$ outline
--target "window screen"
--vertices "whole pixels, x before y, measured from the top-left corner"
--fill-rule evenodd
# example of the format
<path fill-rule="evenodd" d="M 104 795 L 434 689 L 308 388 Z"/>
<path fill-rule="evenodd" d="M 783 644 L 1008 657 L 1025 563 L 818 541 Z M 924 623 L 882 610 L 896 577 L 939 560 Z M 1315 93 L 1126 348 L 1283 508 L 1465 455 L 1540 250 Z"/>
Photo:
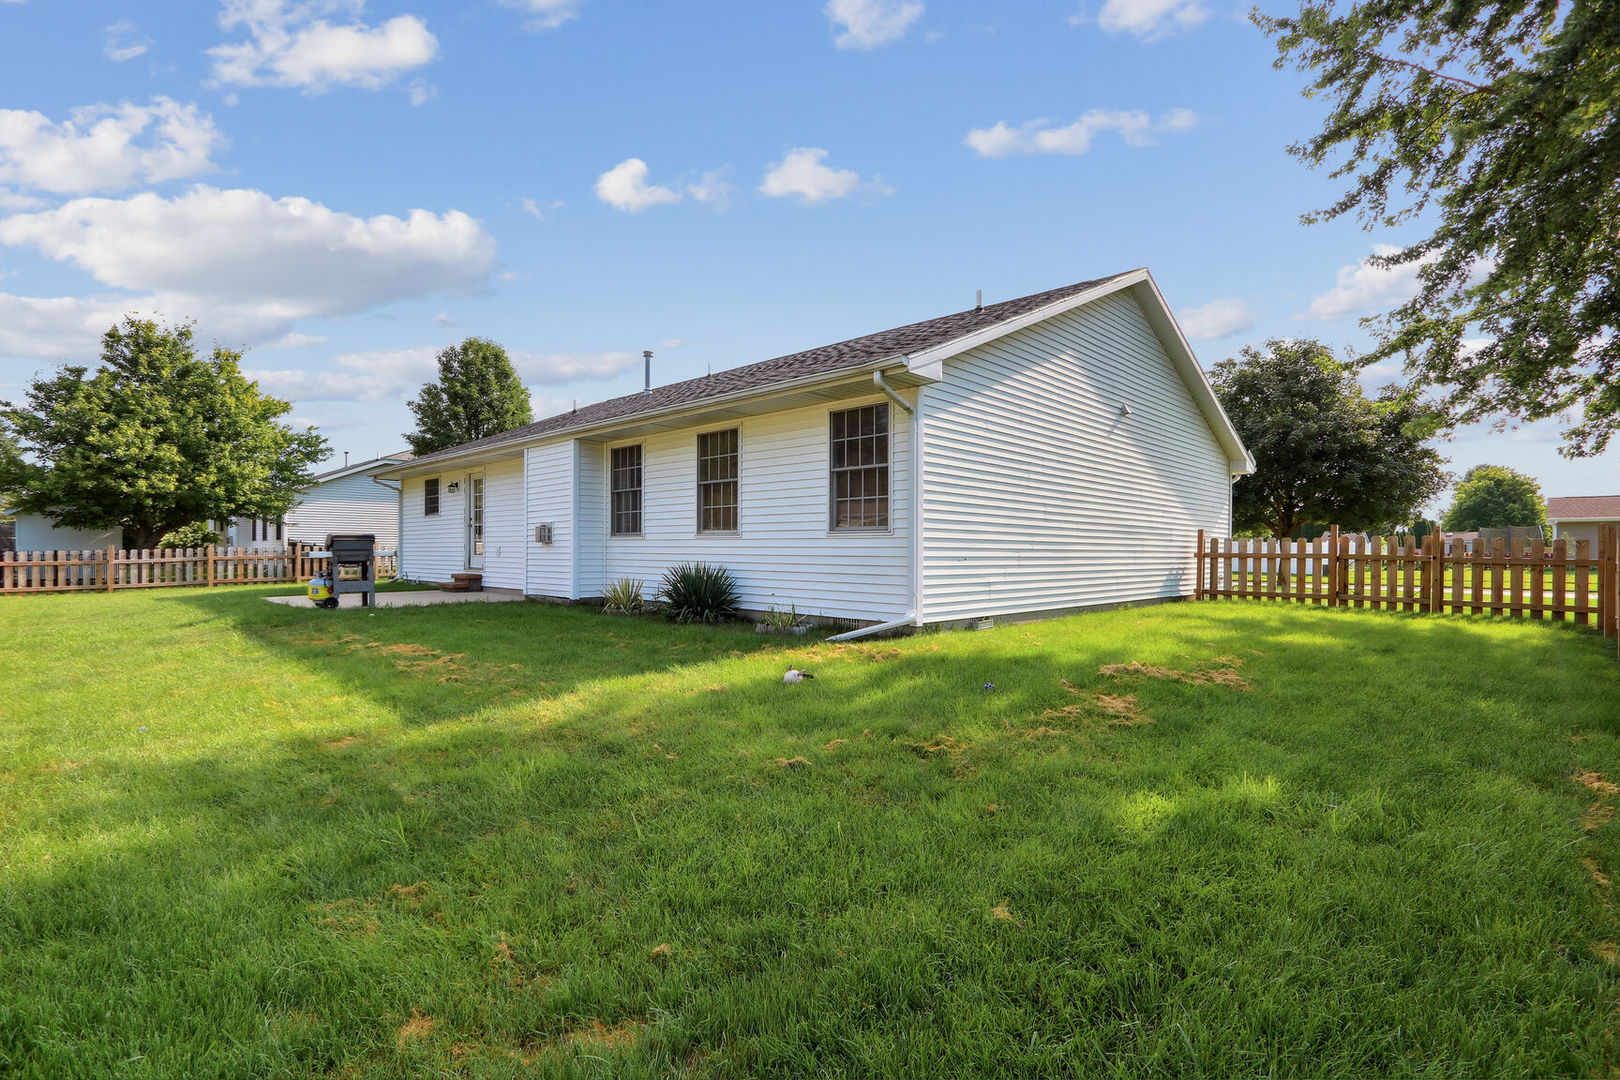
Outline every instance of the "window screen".
<path fill-rule="evenodd" d="M 835 529 L 886 528 L 888 523 L 889 435 L 889 405 L 879 404 L 831 413 L 830 419 L 830 446 L 831 527 Z"/>
<path fill-rule="evenodd" d="M 612 448 L 610 459 L 610 483 L 611 501 L 610 505 L 611 533 L 615 535 L 632 535 L 642 533 L 642 521 L 643 447 L 638 444 Z"/>
<path fill-rule="evenodd" d="M 435 477 L 426 479 L 424 483 L 423 510 L 424 516 L 436 516 L 440 510 L 440 479 Z"/>
<path fill-rule="evenodd" d="M 699 532 L 729 532 L 738 530 L 738 461 L 739 431 L 732 429 L 698 435 L 697 443 L 698 504 L 697 508 Z"/>

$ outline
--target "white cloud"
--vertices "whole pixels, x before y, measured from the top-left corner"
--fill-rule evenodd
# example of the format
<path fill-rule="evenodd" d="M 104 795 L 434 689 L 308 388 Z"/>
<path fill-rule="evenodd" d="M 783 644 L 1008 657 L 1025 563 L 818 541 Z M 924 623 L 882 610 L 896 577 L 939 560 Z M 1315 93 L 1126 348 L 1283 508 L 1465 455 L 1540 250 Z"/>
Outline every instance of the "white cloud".
<path fill-rule="evenodd" d="M 24 195 L 7 188 L 0 187 L 0 212 L 12 212 L 37 209 L 49 205 L 47 201 L 36 197 Z"/>
<path fill-rule="evenodd" d="M 649 167 L 641 158 L 629 158 L 600 175 L 595 185 L 596 196 L 616 209 L 633 214 L 656 205 L 681 202 L 684 195 L 668 187 L 648 184 Z"/>
<path fill-rule="evenodd" d="M 989 128 L 971 130 L 963 142 L 982 157 L 1001 157 L 1016 154 L 1052 153 L 1074 155 L 1086 154 L 1098 134 L 1114 131 L 1128 147 L 1138 148 L 1155 145 L 1155 135 L 1160 133 L 1183 134 L 1196 127 L 1197 117 L 1190 109 L 1179 108 L 1168 111 L 1157 122 L 1144 110 L 1091 110 L 1071 124 L 1061 127 L 1050 126 L 1050 120 L 1037 119 L 1014 128 L 1001 121 Z"/>
<path fill-rule="evenodd" d="M 686 185 L 686 191 L 694 201 L 711 205 L 721 209 L 729 205 L 735 190 L 733 185 L 724 179 L 730 167 L 724 167 L 703 173 L 698 182 Z"/>
<path fill-rule="evenodd" d="M 554 29 L 577 17 L 580 0 L 497 0 L 502 6 L 522 12 L 530 17 L 524 21 L 525 28 L 534 31 Z"/>
<path fill-rule="evenodd" d="M 269 350 L 306 347 L 322 344 L 328 340 L 325 336 L 293 332 L 260 347 Z"/>
<path fill-rule="evenodd" d="M 342 85 L 376 90 L 436 58 L 439 43 L 420 17 L 402 14 L 373 27 L 361 21 L 364 0 L 225 0 L 218 24 L 227 32 L 244 26 L 249 39 L 207 50 L 214 61 L 212 76 L 217 85 L 293 87 L 314 95 Z M 324 17 L 331 15 L 348 18 L 349 22 L 334 25 Z M 413 104 L 426 99 L 413 89 Z"/>
<path fill-rule="evenodd" d="M 202 175 L 215 170 L 211 154 L 227 145 L 211 118 L 192 104 L 181 104 L 165 97 L 156 97 L 148 104 L 90 105 L 73 110 L 68 119 L 56 124 L 38 111 L 0 110 L 0 183 L 55 194 L 85 194 Z"/>
<path fill-rule="evenodd" d="M 829 0 L 823 10 L 837 32 L 834 41 L 838 48 L 871 49 L 901 38 L 926 9 L 920 0 Z"/>
<path fill-rule="evenodd" d="M 145 54 L 153 43 L 151 39 L 141 35 L 134 21 L 126 18 L 104 27 L 104 42 L 103 53 L 107 58 L 116 62 L 124 62 Z"/>
<path fill-rule="evenodd" d="M 520 378 L 527 383 L 546 385 L 560 385 L 583 380 L 603 380 L 615 377 L 638 366 L 641 360 L 639 353 L 620 351 L 612 351 L 597 353 L 531 353 L 513 349 L 509 355 Z"/>
<path fill-rule="evenodd" d="M 80 198 L 53 209 L 0 218 L 0 244 L 35 248 L 46 257 L 73 264 L 104 285 L 133 294 L 75 298 L 10 298 L 0 309 L 0 324 L 18 323 L 0 332 L 0 354 L 52 355 L 70 340 L 80 351 L 126 311 L 139 308 L 170 320 L 197 317 L 204 333 L 229 341 L 263 342 L 287 335 L 300 318 L 353 314 L 407 298 L 471 292 L 483 286 L 494 265 L 494 241 L 476 220 L 459 211 L 359 218 L 302 198 L 275 199 L 255 190 L 221 190 L 200 186 L 170 200 L 148 192 L 125 199 Z"/>
<path fill-rule="evenodd" d="M 1147 40 L 1155 40 L 1176 31 L 1189 29 L 1204 21 L 1210 13 L 1200 0 L 1106 0 L 1096 22 L 1106 32 L 1127 32 Z M 1070 17 L 1070 24 L 1077 25 L 1089 21 L 1083 12 Z"/>
<path fill-rule="evenodd" d="M 0 293 L 0 355 L 51 361 L 89 361 L 100 352 L 97 343 L 101 335 L 127 313 L 142 306 L 127 299 L 114 297 L 78 297 L 36 298 Z"/>
<path fill-rule="evenodd" d="M 302 401 L 399 401 L 414 396 L 421 385 L 438 378 L 437 346 L 426 345 L 400 349 L 351 352 L 334 357 L 333 363 L 339 370 L 314 372 L 297 369 L 244 369 L 266 391 L 277 396 Z M 610 352 L 591 354 L 542 354 L 508 350 L 514 367 L 524 384 L 559 385 L 577 381 L 610 379 L 636 366 L 641 357 L 633 352 Z"/>
<path fill-rule="evenodd" d="M 1199 340 L 1217 339 L 1249 328 L 1253 325 L 1254 319 L 1246 301 L 1241 298 L 1222 298 L 1179 312 L 1177 319 L 1188 339 Z"/>
<path fill-rule="evenodd" d="M 1335 288 L 1313 298 L 1308 308 L 1300 317 L 1328 320 L 1336 320 L 1355 314 L 1360 314 L 1402 303 L 1417 294 L 1419 288 L 1418 273 L 1421 264 L 1416 262 L 1390 268 L 1373 265 L 1367 258 L 1356 264 L 1339 268 Z M 1376 256 L 1388 256 L 1402 250 L 1394 245 L 1374 244 L 1373 251 Z"/>
<path fill-rule="evenodd" d="M 771 197 L 797 197 L 803 204 L 812 205 L 862 192 L 871 195 L 889 195 L 894 191 L 879 178 L 864 183 L 854 170 L 835 170 L 822 163 L 827 154 L 825 149 L 800 147 L 789 150 L 781 161 L 769 166 L 759 189 L 762 194 Z"/>

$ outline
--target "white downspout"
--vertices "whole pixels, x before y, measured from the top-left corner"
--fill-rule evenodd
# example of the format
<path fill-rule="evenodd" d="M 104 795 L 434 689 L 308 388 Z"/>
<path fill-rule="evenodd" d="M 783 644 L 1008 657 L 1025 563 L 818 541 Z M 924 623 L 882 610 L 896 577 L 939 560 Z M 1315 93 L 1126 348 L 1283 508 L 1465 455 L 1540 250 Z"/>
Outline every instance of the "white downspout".
<path fill-rule="evenodd" d="M 918 526 L 920 515 L 920 498 L 918 446 L 918 426 L 916 409 L 899 394 L 884 378 L 881 370 L 873 370 L 873 384 L 910 417 L 910 472 L 911 478 L 910 517 L 911 541 L 908 546 L 908 566 L 911 596 L 911 610 L 901 618 L 857 629 L 829 637 L 827 641 L 836 642 L 848 641 L 917 624 L 918 596 L 917 553 Z"/>
<path fill-rule="evenodd" d="M 396 506 L 395 581 L 403 580 L 403 544 L 404 536 L 403 513 L 403 480 L 397 481 L 397 487 L 394 483 L 379 479 L 375 476 L 368 476 L 371 481 L 396 493 Z"/>

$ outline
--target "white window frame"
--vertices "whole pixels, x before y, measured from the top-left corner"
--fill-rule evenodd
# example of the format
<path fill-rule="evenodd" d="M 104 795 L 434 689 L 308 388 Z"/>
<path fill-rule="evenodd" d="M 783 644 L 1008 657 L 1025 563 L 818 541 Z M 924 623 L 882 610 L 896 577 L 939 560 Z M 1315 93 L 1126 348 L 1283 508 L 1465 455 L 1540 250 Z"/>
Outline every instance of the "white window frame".
<path fill-rule="evenodd" d="M 644 440 L 610 446 L 606 455 L 607 487 L 608 535 L 612 539 L 638 538 L 643 536 L 646 523 L 646 453 Z M 614 456 L 618 451 L 635 448 L 638 454 L 638 484 L 636 488 L 636 519 L 638 528 L 634 531 L 617 531 L 617 512 L 613 501 L 618 489 L 614 488 L 615 476 Z M 623 491 L 633 490 L 626 487 Z"/>
<path fill-rule="evenodd" d="M 696 532 L 701 535 L 737 535 L 740 531 L 740 497 L 741 425 L 698 432 L 694 439 L 695 461 L 695 496 Z M 734 464 L 733 476 L 728 480 L 703 480 L 702 465 L 705 459 L 703 452 L 703 442 L 704 438 L 730 433 L 734 438 L 734 444 L 731 454 Z M 735 497 L 731 507 L 733 522 L 732 528 L 712 529 L 705 527 L 705 508 L 704 497 L 706 488 L 714 488 L 728 483 L 734 486 Z"/>
<path fill-rule="evenodd" d="M 424 518 L 439 516 L 442 507 L 443 487 L 440 476 L 424 478 L 422 513 Z M 433 484 L 433 508 L 430 512 L 427 508 L 428 502 L 428 484 Z"/>
<path fill-rule="evenodd" d="M 878 533 L 891 531 L 892 511 L 893 432 L 892 413 L 888 402 L 871 402 L 840 409 L 829 410 L 827 423 L 828 441 L 828 527 L 830 533 Z M 839 415 L 859 412 L 866 409 L 875 409 L 882 418 L 883 428 L 884 451 L 881 464 L 839 467 L 834 465 L 837 439 L 833 433 L 833 418 Z M 881 470 L 884 493 L 880 496 L 883 506 L 882 523 L 869 525 L 838 525 L 837 477 L 841 474 L 852 474 L 869 470 Z M 844 441 L 850 441 L 846 434 Z"/>

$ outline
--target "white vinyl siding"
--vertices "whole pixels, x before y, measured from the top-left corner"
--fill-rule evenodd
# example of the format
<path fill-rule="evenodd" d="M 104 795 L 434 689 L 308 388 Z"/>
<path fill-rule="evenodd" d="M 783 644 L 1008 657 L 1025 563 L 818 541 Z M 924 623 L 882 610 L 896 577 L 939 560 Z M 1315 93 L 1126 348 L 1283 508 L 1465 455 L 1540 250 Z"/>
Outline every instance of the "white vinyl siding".
<path fill-rule="evenodd" d="M 605 583 L 627 576 L 644 580 L 650 595 L 665 570 L 678 562 L 701 561 L 727 566 L 739 580 L 742 606 L 752 609 L 796 606 L 801 613 L 862 620 L 894 619 L 909 611 L 910 419 L 897 408 L 891 409 L 889 529 L 839 532 L 829 530 L 829 407 L 823 406 L 768 414 L 743 421 L 739 429 L 737 533 L 700 533 L 696 517 L 697 435 L 712 425 L 647 436 L 643 444 L 642 536 L 608 538 L 607 452 L 601 444 L 580 443 L 577 464 L 579 549 L 577 595 L 599 596 Z M 881 402 L 858 399 L 837 407 Z"/>
<path fill-rule="evenodd" d="M 380 484 L 362 473 L 316 485 L 299 499 L 285 517 L 285 540 L 310 544 L 324 544 L 327 536 L 336 533 L 375 534 L 378 550 L 397 550 L 399 509 L 395 485 Z"/>
<path fill-rule="evenodd" d="M 565 598 L 574 597 L 574 560 L 576 535 L 573 507 L 574 443 L 566 441 L 531 448 L 526 452 L 528 528 L 524 532 L 528 552 L 527 585 L 524 591 L 529 595 Z M 553 529 L 552 544 L 540 544 L 534 541 L 535 527 L 548 523 Z"/>
<path fill-rule="evenodd" d="M 484 587 L 525 591 L 525 583 L 524 460 L 521 455 L 484 466 L 484 564 L 481 570 Z"/>
<path fill-rule="evenodd" d="M 19 552 L 46 551 L 68 551 L 105 550 L 109 547 L 122 548 L 122 528 L 115 527 L 109 530 L 79 529 L 55 526 L 47 517 L 23 513 L 15 518 L 15 550 Z"/>
<path fill-rule="evenodd" d="M 404 489 L 403 503 L 404 541 L 401 547 L 401 575 L 412 580 L 448 583 L 451 574 L 465 571 L 464 476 L 459 491 L 449 492 L 449 484 L 458 480 L 456 474 L 442 473 L 440 477 L 440 512 L 432 517 L 423 515 L 423 493 L 424 477 L 411 477 L 403 481 Z"/>
<path fill-rule="evenodd" d="M 1193 590 L 1196 529 L 1227 535 L 1230 509 L 1229 461 L 1137 303 L 1129 294 L 1117 293 L 945 361 L 944 379 L 923 391 L 922 619 L 929 622 L 1186 595 Z"/>
<path fill-rule="evenodd" d="M 608 540 L 607 454 L 606 447 L 599 443 L 578 442 L 575 446 L 574 468 L 575 506 L 575 526 L 578 539 L 575 560 L 575 598 L 601 596 L 606 580 L 606 556 Z"/>
<path fill-rule="evenodd" d="M 1570 522 L 1566 523 L 1560 522 L 1555 525 L 1555 539 L 1568 539 L 1571 553 L 1573 554 L 1574 546 L 1580 540 L 1590 541 L 1592 556 L 1596 556 L 1598 552 L 1598 537 L 1601 522 Z"/>

